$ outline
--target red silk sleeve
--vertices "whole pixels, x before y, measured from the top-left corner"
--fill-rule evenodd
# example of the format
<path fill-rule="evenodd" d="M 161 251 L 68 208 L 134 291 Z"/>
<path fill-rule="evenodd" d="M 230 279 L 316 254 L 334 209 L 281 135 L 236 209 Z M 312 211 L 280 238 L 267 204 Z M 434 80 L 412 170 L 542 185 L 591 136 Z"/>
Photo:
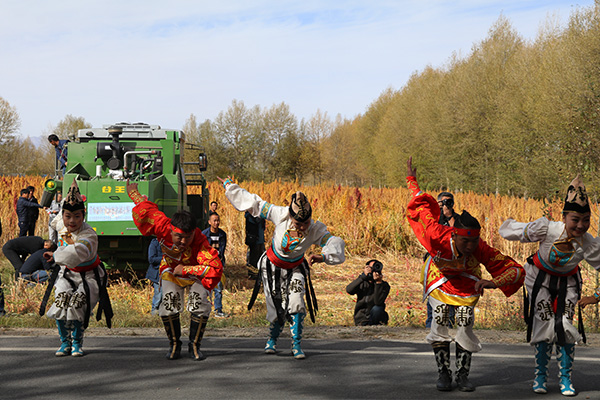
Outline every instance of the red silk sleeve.
<path fill-rule="evenodd" d="M 428 252 L 434 256 L 440 251 L 443 258 L 451 258 L 452 252 L 450 241 L 452 227 L 444 226 L 439 223 L 440 213 L 440 209 L 436 200 L 430 195 L 421 191 L 415 177 L 409 176 L 407 178 L 408 188 L 411 190 L 412 196 L 407 207 L 407 219 L 420 243 L 425 247 Z"/>
<path fill-rule="evenodd" d="M 165 238 L 170 241 L 171 240 L 170 235 L 171 231 L 170 224 L 171 220 L 162 212 L 158 209 L 157 205 L 149 201 L 143 201 L 136 205 L 132 210 L 132 214 L 135 225 L 144 236 L 154 235 L 161 239 Z"/>
<path fill-rule="evenodd" d="M 223 270 L 223 266 L 219 257 L 218 251 L 211 246 L 206 238 L 199 229 L 196 229 L 195 234 L 195 240 L 194 251 L 197 251 L 196 261 L 199 264 L 186 266 L 184 267 L 182 277 L 188 277 L 193 276 L 201 278 L 203 286 L 208 290 L 213 290 L 221 280 Z"/>
<path fill-rule="evenodd" d="M 485 267 L 492 276 L 493 281 L 504 294 L 507 298 L 513 294 L 522 286 L 525 276 L 525 272 L 522 266 L 511 258 L 503 254 L 495 248 L 491 247 L 484 241 L 480 239 L 478 247 L 474 253 L 475 258 Z"/>

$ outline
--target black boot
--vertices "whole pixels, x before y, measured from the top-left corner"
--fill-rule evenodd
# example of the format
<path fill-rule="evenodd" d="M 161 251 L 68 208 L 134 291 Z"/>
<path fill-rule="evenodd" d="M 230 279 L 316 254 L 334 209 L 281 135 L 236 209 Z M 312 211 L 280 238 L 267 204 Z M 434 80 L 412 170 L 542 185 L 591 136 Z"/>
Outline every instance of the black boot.
<path fill-rule="evenodd" d="M 459 390 L 465 392 L 471 392 L 475 390 L 475 386 L 469 382 L 468 377 L 470 370 L 472 356 L 472 352 L 467 351 L 456 343 L 456 379 L 457 385 Z"/>
<path fill-rule="evenodd" d="M 432 345 L 438 369 L 438 373 L 439 377 L 436 386 L 437 390 L 444 391 L 452 391 L 452 378 L 450 368 L 450 342 L 433 342 Z"/>
<path fill-rule="evenodd" d="M 197 362 L 206 358 L 200 350 L 200 347 L 202 339 L 208 319 L 208 317 L 204 316 L 200 316 L 195 314 L 191 314 L 189 340 L 188 349 L 190 357 Z"/>
<path fill-rule="evenodd" d="M 166 357 L 170 360 L 174 360 L 180 358 L 181 348 L 182 342 L 180 341 L 181 331 L 180 318 L 180 314 L 173 314 L 175 315 L 163 316 L 161 317 L 170 343 L 170 348 L 168 353 Z"/>

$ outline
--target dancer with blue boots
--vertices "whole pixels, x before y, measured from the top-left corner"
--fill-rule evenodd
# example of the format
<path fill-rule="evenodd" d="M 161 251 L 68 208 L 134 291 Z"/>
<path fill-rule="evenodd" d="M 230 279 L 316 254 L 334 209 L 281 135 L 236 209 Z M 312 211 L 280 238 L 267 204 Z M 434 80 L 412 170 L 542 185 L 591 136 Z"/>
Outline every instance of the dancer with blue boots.
<path fill-rule="evenodd" d="M 271 245 L 261 257 L 258 263 L 258 277 L 248 308 L 251 309 L 262 283 L 264 287 L 267 309 L 267 319 L 270 323 L 270 336 L 265 347 L 265 353 L 274 355 L 277 351 L 277 340 L 283 329 L 286 319 L 289 323 L 292 340 L 292 354 L 295 359 L 304 359 L 305 355 L 301 347 L 303 323 L 308 308 L 312 322 L 318 308 L 310 277 L 310 267 L 315 263 L 323 262 L 330 265 L 340 264 L 345 261 L 345 243 L 341 238 L 331 235 L 324 223 L 312 219 L 312 207 L 303 192 L 297 192 L 292 195 L 289 207 L 274 205 L 249 192 L 232 182 L 231 177 L 225 180 L 218 178 L 224 185 L 226 197 L 237 210 L 243 212 L 248 211 L 255 217 L 260 217 L 275 224 Z M 322 253 L 312 254 L 305 259 L 305 253 L 314 245 L 321 247 Z"/>
<path fill-rule="evenodd" d="M 40 309 L 40 315 L 45 311 L 45 305 L 54 284 L 55 290 L 55 299 L 46 315 L 51 318 L 56 319 L 61 345 L 54 355 L 59 357 L 71 355 L 77 357 L 83 356 L 83 342 L 84 332 L 88 325 L 91 312 L 98 302 L 97 316 L 98 321 L 104 311 L 109 328 L 111 324 L 112 311 L 106 289 L 107 275 L 97 254 L 98 238 L 93 228 L 85 222 L 85 204 L 75 180 L 64 200 L 60 218 L 53 219 L 53 227 L 58 233 L 58 248 L 54 251 L 45 251 L 44 256 L 48 261 L 56 263 L 55 269 L 49 281 L 48 288 Z"/>
<path fill-rule="evenodd" d="M 505 221 L 499 229 L 500 235 L 507 240 L 518 241 L 525 243 L 539 242 L 539 250 L 529 258 L 524 266 L 526 273 L 525 284 L 528 294 L 525 313 L 528 326 L 527 339 L 534 348 L 536 365 L 532 391 L 541 394 L 547 393 L 547 378 L 553 347 L 556 347 L 556 355 L 559 367 L 559 382 L 561 393 L 566 396 L 575 396 L 576 392 L 571 379 L 575 345 L 582 340 L 582 329 L 578 330 L 573 324 L 576 305 L 581 296 L 581 277 L 578 265 L 584 260 L 595 269 L 600 269 L 600 239 L 588 233 L 591 212 L 585 187 L 577 176 L 568 187 L 562 214 L 562 221 L 551 221 L 544 217 L 528 223 L 517 222 L 512 219 Z"/>

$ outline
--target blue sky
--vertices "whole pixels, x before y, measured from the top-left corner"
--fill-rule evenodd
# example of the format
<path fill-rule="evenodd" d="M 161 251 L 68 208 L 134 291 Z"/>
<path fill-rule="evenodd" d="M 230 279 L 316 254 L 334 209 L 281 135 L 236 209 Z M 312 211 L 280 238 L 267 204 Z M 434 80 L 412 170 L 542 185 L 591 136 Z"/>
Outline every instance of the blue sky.
<path fill-rule="evenodd" d="M 68 114 L 82 117 L 95 126 L 123 121 L 153 123 L 169 128 L 181 128 L 192 112 L 201 121 L 214 118 L 229 107 L 235 98 L 250 106 L 268 107 L 285 101 L 297 118 L 310 118 L 318 109 L 334 118 L 337 114 L 350 119 L 363 112 L 387 88 L 400 89 L 412 74 L 428 66 L 443 67 L 454 52 L 467 56 L 473 44 L 485 39 L 490 27 L 503 14 L 524 39 L 534 40 L 540 26 L 551 20 L 563 27 L 576 7 L 591 7 L 595 1 L 524 0 L 394 1 L 390 0 L 290 1 L 255 0 L 251 1 L 132 0 L 120 1 L 53 1 L 1 0 L 0 5 L 0 96 L 16 108 L 21 118 L 21 134 L 25 136 L 44 135 Z"/>

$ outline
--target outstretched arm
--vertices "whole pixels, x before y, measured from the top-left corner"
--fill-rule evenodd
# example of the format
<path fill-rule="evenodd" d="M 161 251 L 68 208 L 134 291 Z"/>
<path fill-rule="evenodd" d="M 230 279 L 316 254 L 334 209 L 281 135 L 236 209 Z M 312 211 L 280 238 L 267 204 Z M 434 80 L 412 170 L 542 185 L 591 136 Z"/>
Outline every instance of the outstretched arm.
<path fill-rule="evenodd" d="M 133 200 L 136 205 L 142 202 L 147 200 L 149 198 L 145 195 L 143 195 L 139 192 L 137 183 L 131 183 L 128 179 L 126 182 L 126 188 L 128 196 Z"/>
<path fill-rule="evenodd" d="M 411 176 L 416 178 L 416 171 L 417 171 L 416 167 L 413 167 L 412 162 L 412 156 L 410 156 L 407 162 L 407 176 Z"/>

